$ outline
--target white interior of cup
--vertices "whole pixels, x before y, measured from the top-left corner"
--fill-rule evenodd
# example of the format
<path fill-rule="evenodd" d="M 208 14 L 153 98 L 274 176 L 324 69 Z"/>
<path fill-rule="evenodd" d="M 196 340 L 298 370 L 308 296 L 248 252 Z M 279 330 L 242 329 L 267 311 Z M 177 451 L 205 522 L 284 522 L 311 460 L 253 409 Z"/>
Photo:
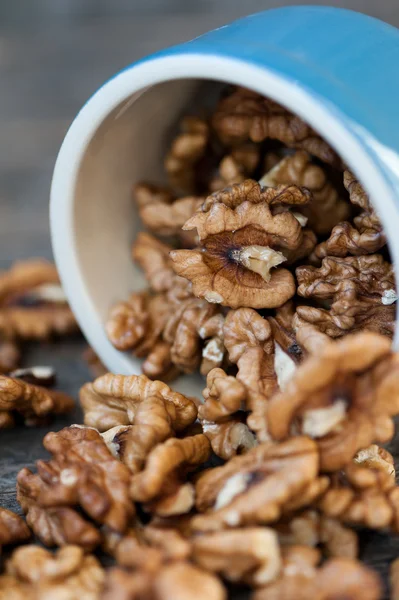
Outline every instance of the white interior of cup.
<path fill-rule="evenodd" d="M 110 306 L 117 301 L 128 297 L 129 292 L 147 287 L 142 273 L 131 261 L 131 245 L 141 226 L 132 196 L 132 185 L 140 180 L 161 182 L 164 178 L 163 159 L 167 145 L 173 134 L 179 117 L 196 104 L 201 105 L 210 101 L 223 81 L 244 85 L 281 102 L 305 119 L 330 142 L 353 169 L 373 198 L 384 198 L 384 203 L 377 207 L 391 243 L 390 248 L 395 264 L 399 263 L 399 239 L 396 233 L 398 218 L 392 191 L 359 142 L 347 130 L 342 123 L 299 88 L 271 74 L 237 61 L 210 57 L 167 57 L 133 68 L 136 78 L 128 71 L 123 72 L 103 87 L 81 111 L 66 137 L 55 168 L 51 197 L 51 227 L 55 257 L 66 293 L 81 327 L 89 342 L 110 371 L 125 374 L 139 374 L 141 361 L 130 354 L 117 351 L 105 336 L 104 326 Z M 173 386 L 180 391 L 198 396 L 205 382 L 198 376 L 184 376 Z M 216 81 L 205 83 L 207 76 Z M 176 79 L 168 81 L 173 73 Z"/>
<path fill-rule="evenodd" d="M 181 116 L 199 97 L 210 98 L 219 86 L 191 80 L 182 80 L 163 83 L 143 91 L 116 107 L 101 124 L 90 141 L 81 162 L 76 182 L 73 222 L 74 226 L 77 258 L 85 285 L 98 319 L 104 327 L 110 307 L 119 300 L 128 298 L 131 292 L 147 288 L 147 284 L 141 270 L 132 262 L 131 255 L 132 242 L 142 227 L 132 194 L 133 185 L 139 181 L 162 182 L 165 178 L 163 167 L 163 157 Z M 140 373 L 141 361 L 129 353 L 119 353 L 113 348 L 103 347 L 101 355 L 105 357 L 106 364 L 115 371 L 133 374 Z M 203 381 L 199 378 L 183 378 L 174 386 L 188 393 L 199 393 L 203 387 Z M 85 331 L 85 321 L 80 321 L 81 327 Z M 114 352 L 118 354 L 115 365 Z"/>

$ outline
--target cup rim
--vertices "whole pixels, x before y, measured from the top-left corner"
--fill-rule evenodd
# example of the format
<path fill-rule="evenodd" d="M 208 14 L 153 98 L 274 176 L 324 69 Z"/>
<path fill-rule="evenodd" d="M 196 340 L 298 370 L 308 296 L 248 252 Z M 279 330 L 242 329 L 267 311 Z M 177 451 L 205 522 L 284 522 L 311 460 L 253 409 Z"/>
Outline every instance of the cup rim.
<path fill-rule="evenodd" d="M 350 166 L 370 194 L 385 229 L 396 274 L 399 281 L 399 236 L 395 235 L 398 212 L 395 205 L 395 192 L 389 181 L 372 158 L 371 154 L 352 129 L 351 124 L 335 106 L 325 102 L 313 91 L 300 86 L 288 77 L 264 66 L 260 67 L 241 59 L 213 54 L 183 52 L 155 57 L 128 67 L 103 85 L 81 109 L 67 133 L 59 152 L 54 169 L 50 197 L 50 222 L 53 251 L 63 287 L 73 311 L 86 338 L 101 360 L 111 372 L 125 374 L 136 374 L 140 372 L 139 361 L 115 349 L 108 339 L 94 304 L 90 297 L 80 269 L 74 238 L 74 198 L 79 169 L 87 147 L 100 125 L 115 108 L 126 101 L 121 111 L 130 104 L 132 95 L 163 82 L 179 79 L 194 79 L 211 80 L 247 87 L 282 104 L 302 118 L 327 140 Z M 393 344 L 396 348 L 399 344 L 399 331 L 396 327 Z M 378 198 L 384 198 L 384 202 L 379 203 Z"/>

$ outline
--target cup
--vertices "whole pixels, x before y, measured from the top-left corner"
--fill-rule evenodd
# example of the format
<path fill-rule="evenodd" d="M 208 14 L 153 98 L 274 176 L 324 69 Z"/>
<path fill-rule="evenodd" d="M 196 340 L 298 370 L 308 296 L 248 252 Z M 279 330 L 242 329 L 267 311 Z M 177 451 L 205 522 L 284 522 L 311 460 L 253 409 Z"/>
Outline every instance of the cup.
<path fill-rule="evenodd" d="M 141 360 L 113 348 L 103 329 L 110 306 L 131 292 L 145 287 L 143 276 L 131 259 L 131 245 L 141 226 L 131 195 L 133 184 L 139 180 L 161 180 L 163 156 L 179 118 L 194 105 L 212 101 L 223 83 L 239 84 L 275 100 L 303 118 L 333 146 L 368 191 L 384 227 L 398 281 L 399 249 L 399 79 L 396 72 L 399 61 L 399 30 L 373 18 L 339 8 L 302 6 L 281 8 L 252 15 L 210 32 L 191 41 L 159 52 L 127 67 L 102 86 L 82 108 L 67 133 L 56 162 L 51 189 L 51 230 L 54 255 L 68 299 L 84 334 L 109 371 L 124 374 L 139 374 Z M 200 381 L 186 376 L 176 389 L 191 393 L 202 385 Z M 399 335 L 397 330 L 394 342 L 398 348 Z"/>

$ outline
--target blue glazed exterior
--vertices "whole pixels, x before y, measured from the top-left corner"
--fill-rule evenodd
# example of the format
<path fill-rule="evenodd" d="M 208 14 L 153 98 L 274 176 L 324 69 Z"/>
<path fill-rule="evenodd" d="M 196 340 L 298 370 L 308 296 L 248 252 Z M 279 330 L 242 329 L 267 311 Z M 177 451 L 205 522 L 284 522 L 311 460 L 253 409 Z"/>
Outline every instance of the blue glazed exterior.
<path fill-rule="evenodd" d="M 300 6 L 275 9 L 248 16 L 185 43 L 167 49 L 152 55 L 126 68 L 132 69 L 138 64 L 171 55 L 211 55 L 235 58 L 276 73 L 306 90 L 332 111 L 339 113 L 339 118 L 367 149 L 374 162 L 378 164 L 395 192 L 399 208 L 399 30 L 377 19 L 348 10 L 330 7 Z"/>

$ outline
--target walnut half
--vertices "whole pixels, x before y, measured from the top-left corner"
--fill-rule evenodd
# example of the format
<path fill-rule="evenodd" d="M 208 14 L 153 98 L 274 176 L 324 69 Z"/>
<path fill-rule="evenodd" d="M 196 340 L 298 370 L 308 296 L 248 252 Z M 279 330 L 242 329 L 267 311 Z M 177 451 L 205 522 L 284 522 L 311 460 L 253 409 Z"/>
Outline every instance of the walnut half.
<path fill-rule="evenodd" d="M 303 256 L 303 249 L 309 246 L 309 253 L 315 242 L 304 234 L 301 224 L 289 210 L 290 206 L 307 204 L 310 199 L 309 191 L 292 185 L 264 189 L 254 180 L 248 180 L 210 195 L 203 205 L 184 225 L 184 229 L 197 230 L 201 245 L 199 249 L 189 250 L 175 250 L 170 253 L 175 273 L 192 281 L 194 295 L 208 301 L 236 308 L 246 306 L 257 308 L 271 308 L 280 306 L 295 294 L 295 283 L 291 273 L 279 265 L 288 260 L 292 261 Z"/>

